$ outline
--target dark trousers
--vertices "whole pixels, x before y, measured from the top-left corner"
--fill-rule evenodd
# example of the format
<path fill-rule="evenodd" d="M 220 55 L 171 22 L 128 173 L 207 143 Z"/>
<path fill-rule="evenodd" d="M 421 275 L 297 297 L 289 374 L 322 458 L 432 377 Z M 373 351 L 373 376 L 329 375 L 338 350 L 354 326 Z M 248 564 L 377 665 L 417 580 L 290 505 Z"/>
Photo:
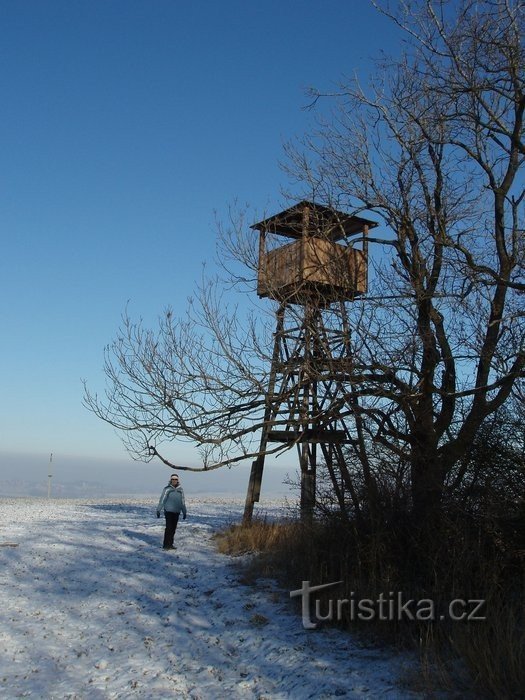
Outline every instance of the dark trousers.
<path fill-rule="evenodd" d="M 166 526 L 164 536 L 163 547 L 169 547 L 173 546 L 174 537 L 178 522 L 180 513 L 169 512 L 165 511 Z"/>

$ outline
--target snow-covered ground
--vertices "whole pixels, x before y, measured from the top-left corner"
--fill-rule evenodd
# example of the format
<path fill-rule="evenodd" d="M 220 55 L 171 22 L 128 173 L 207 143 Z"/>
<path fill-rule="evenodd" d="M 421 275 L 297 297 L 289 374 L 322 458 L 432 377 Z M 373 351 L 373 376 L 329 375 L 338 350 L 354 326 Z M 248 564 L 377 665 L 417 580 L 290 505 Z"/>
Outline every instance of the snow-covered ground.
<path fill-rule="evenodd" d="M 188 498 L 188 519 L 178 526 L 175 551 L 162 551 L 163 521 L 155 518 L 155 504 L 152 500 L 70 501 L 35 499 L 0 499 L 0 697 L 9 699 L 18 697 L 87 699 L 140 698 L 299 700 L 310 698 L 419 698 L 399 684 L 406 668 L 416 663 L 410 656 L 364 647 L 345 633 L 332 629 L 305 630 L 287 591 L 281 590 L 270 581 L 261 581 L 257 587 L 243 585 L 239 571 L 230 558 L 216 552 L 211 536 L 214 530 L 238 518 L 243 509 L 240 502 Z"/>

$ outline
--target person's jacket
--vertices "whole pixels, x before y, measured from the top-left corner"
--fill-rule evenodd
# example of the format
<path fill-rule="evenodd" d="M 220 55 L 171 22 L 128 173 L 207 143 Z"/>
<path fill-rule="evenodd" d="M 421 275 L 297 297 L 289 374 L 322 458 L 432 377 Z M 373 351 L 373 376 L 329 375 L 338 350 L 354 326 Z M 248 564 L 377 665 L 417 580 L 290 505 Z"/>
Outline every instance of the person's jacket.
<path fill-rule="evenodd" d="M 169 484 L 163 489 L 161 494 L 157 508 L 157 513 L 164 509 L 164 511 L 178 513 L 182 512 L 184 517 L 186 517 L 186 508 L 183 488 L 180 486 L 174 487 Z"/>

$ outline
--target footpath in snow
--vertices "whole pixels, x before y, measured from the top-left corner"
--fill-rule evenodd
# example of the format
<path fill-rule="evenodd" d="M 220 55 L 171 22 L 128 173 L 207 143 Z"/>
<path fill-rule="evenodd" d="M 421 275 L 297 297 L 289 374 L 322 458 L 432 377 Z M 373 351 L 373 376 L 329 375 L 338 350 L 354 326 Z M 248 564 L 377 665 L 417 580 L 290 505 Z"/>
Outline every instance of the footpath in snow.
<path fill-rule="evenodd" d="M 287 591 L 280 590 L 270 581 L 261 581 L 257 587 L 243 585 L 232 559 L 216 552 L 211 533 L 241 516 L 241 504 L 228 501 L 188 499 L 188 519 L 178 525 L 175 552 L 162 551 L 163 520 L 155 519 L 155 502 L 146 500 L 102 501 L 72 501 L 0 498 L 0 697 L 9 699 L 22 697 L 103 700 L 110 698 L 176 698 L 198 700 L 237 698 L 265 700 L 301 700 L 309 698 L 420 698 L 399 684 L 406 669 L 415 663 L 412 656 L 362 647 L 346 633 L 333 629 L 305 630 Z"/>

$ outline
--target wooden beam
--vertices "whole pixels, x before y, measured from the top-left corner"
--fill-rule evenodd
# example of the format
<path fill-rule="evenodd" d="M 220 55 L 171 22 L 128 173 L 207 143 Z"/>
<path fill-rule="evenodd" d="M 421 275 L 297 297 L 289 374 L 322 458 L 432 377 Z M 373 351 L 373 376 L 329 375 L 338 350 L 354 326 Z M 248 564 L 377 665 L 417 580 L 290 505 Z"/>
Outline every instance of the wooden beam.
<path fill-rule="evenodd" d="M 324 443 L 328 444 L 332 443 L 345 444 L 343 443 L 351 444 L 352 440 L 348 438 L 346 431 L 340 430 L 307 429 L 303 431 L 276 430 L 268 432 L 268 441 L 271 442 L 296 443 L 294 442 L 302 443 L 306 442 L 313 443 Z"/>

